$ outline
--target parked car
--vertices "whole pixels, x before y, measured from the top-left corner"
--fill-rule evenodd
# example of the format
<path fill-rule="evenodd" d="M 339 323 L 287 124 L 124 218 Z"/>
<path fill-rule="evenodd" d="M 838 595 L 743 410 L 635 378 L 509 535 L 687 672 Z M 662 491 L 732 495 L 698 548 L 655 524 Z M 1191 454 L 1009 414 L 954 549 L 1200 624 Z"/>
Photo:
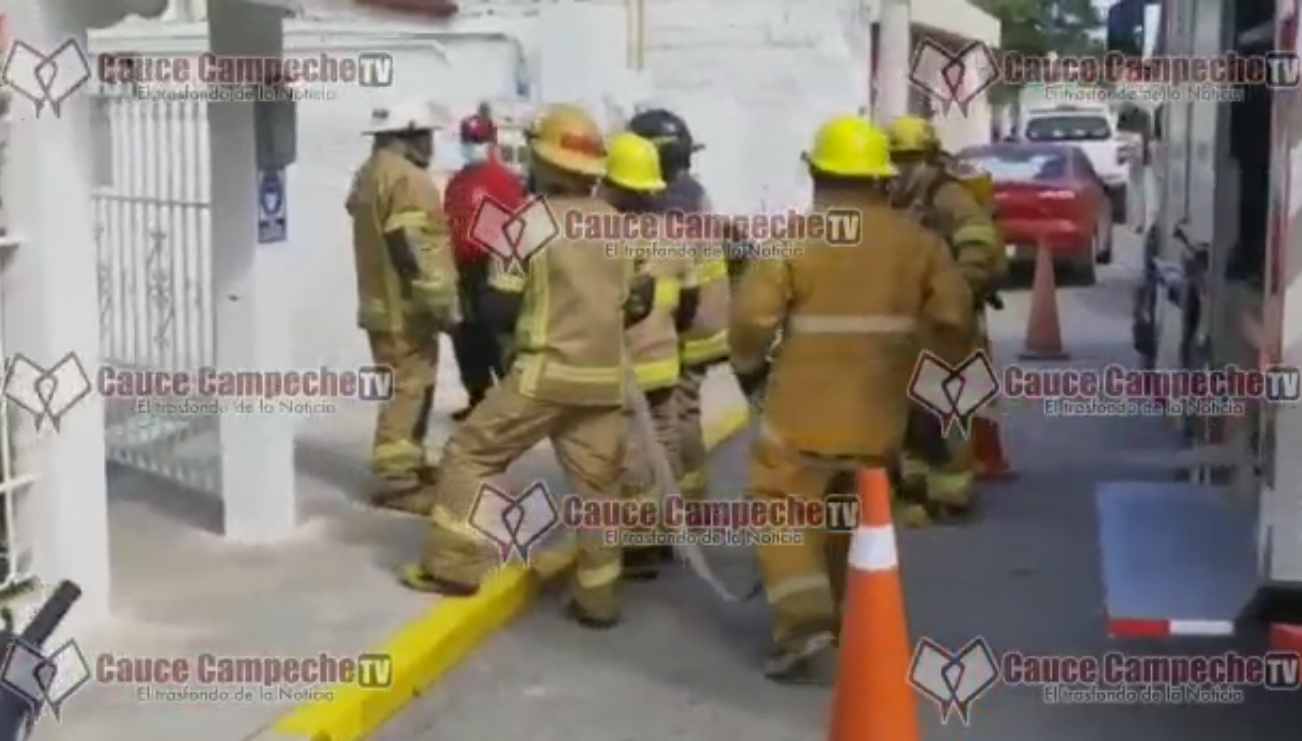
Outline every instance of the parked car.
<path fill-rule="evenodd" d="M 1095 282 L 1095 264 L 1111 262 L 1113 245 L 1112 206 L 1103 182 L 1084 153 L 1075 146 L 1011 143 L 1001 143 L 964 149 L 958 157 L 990 172 L 995 182 L 996 221 L 1004 236 L 1010 261 L 1033 261 L 1037 245 L 1043 244 L 1052 251 L 1055 263 L 1072 264 L 1086 285 Z"/>
<path fill-rule="evenodd" d="M 1051 143 L 1077 145 L 1087 156 L 1104 185 L 1113 207 L 1113 214 L 1119 224 L 1127 221 L 1127 200 L 1132 164 L 1142 159 L 1142 151 L 1128 137 L 1119 135 L 1116 116 L 1106 107 L 1074 106 L 1031 109 L 1026 114 L 1021 139 L 1027 143 Z"/>

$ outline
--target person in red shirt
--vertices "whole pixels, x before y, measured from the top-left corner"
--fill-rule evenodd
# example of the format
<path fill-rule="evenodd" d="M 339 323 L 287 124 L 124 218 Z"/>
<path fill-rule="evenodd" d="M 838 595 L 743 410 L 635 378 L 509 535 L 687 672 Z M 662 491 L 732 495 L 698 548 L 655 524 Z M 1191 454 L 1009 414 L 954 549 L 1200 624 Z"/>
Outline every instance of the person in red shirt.
<path fill-rule="evenodd" d="M 489 388 L 504 375 L 503 356 L 496 335 L 482 320 L 481 302 L 487 285 L 490 256 L 483 246 L 469 237 L 473 219 L 483 198 L 487 195 L 513 211 L 525 202 L 524 187 L 517 176 L 496 158 L 497 129 L 486 106 L 481 106 L 479 112 L 463 120 L 460 126 L 461 147 L 466 163 L 448 182 L 444 199 L 445 210 L 451 227 L 453 244 L 459 275 L 464 321 L 451 335 L 463 384 L 469 395 L 469 407 L 452 414 L 454 420 L 461 421 L 481 401 Z"/>

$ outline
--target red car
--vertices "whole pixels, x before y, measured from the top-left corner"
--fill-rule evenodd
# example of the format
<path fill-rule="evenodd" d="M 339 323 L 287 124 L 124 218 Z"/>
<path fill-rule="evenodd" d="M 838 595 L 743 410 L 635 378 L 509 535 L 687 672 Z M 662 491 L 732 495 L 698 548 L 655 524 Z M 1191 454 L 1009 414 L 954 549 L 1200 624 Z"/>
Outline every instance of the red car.
<path fill-rule="evenodd" d="M 1073 146 L 1012 143 L 969 148 L 962 151 L 959 158 L 990 171 L 995 181 L 996 220 L 1003 234 L 1011 261 L 1034 261 L 1036 245 L 1044 244 L 1052 253 L 1055 263 L 1072 265 L 1087 285 L 1096 281 L 1095 265 L 1109 263 L 1112 257 L 1113 229 L 1112 205 L 1103 183 L 1082 151 Z"/>

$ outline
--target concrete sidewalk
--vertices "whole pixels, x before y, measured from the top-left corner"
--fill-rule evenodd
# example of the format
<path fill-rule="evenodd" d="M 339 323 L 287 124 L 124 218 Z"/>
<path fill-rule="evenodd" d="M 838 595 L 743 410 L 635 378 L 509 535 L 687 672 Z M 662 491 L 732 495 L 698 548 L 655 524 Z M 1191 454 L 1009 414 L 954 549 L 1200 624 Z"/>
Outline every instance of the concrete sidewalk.
<path fill-rule="evenodd" d="M 45 716 L 33 738 L 92 741 L 104 739 L 226 741 L 250 737 L 310 700 L 320 702 L 330 690 L 305 688 L 290 694 L 273 687 L 270 698 L 255 689 L 249 699 L 240 700 L 230 685 L 199 687 L 195 680 L 175 684 L 106 682 L 102 667 L 125 657 L 185 659 L 193 672 L 200 656 L 313 658 L 323 653 L 341 659 L 376 651 L 405 626 L 428 616 L 441 600 L 406 590 L 395 581 L 394 567 L 417 556 L 427 528 L 421 519 L 372 510 L 363 503 L 372 485 L 366 459 L 374 422 L 372 405 L 342 405 L 334 415 L 303 420 L 297 439 L 296 458 L 300 528 L 290 540 L 268 547 L 233 543 L 220 536 L 221 503 L 124 469 L 110 471 L 110 510 L 114 619 L 75 637 L 94 676 L 66 705 L 61 723 Z M 429 449 L 439 451 L 451 428 L 449 413 L 464 405 L 465 395 L 456 378 L 451 348 L 445 345 Z M 544 479 L 556 492 L 566 487 L 547 443 L 542 443 L 511 469 L 511 477 L 522 480 Z M 717 373 L 707 384 L 707 423 L 743 400 L 730 376 Z M 184 690 L 186 685 L 219 695 L 160 700 L 158 689 Z"/>

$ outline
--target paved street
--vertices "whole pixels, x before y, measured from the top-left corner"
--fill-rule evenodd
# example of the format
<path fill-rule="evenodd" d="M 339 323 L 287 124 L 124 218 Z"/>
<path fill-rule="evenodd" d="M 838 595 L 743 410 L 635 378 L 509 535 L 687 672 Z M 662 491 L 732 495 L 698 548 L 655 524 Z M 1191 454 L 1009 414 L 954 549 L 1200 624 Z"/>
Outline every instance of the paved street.
<path fill-rule="evenodd" d="M 386 740 L 528 738 L 543 741 L 646 741 L 669 739 L 760 741 L 814 741 L 825 737 L 828 687 L 787 687 L 771 684 L 758 673 L 769 627 L 763 600 L 725 606 L 680 567 L 659 581 L 626 588 L 626 622 L 613 631 L 591 634 L 562 618 L 560 594 L 554 594 L 469 659 L 426 697 L 419 698 L 377 736 Z M 1157 419 L 1050 419 L 1036 407 L 1009 408 L 1011 457 L 1022 476 L 1010 483 L 982 487 L 982 517 L 972 525 L 902 533 L 902 564 L 912 632 L 954 649 L 981 635 L 999 652 L 1098 656 L 1117 647 L 1134 652 L 1213 652 L 1232 647 L 1228 642 L 1113 643 L 1105 634 L 1093 492 L 1098 481 L 1170 478 L 1169 474 L 1122 461 L 1124 454 L 1175 448 L 1171 429 Z M 1207 741 L 1234 738 L 1297 739 L 1302 725 L 1302 697 L 1250 689 L 1243 706 L 1067 706 L 1047 704 L 1038 691 L 997 686 L 975 703 L 970 728 L 953 719 L 942 727 L 936 707 L 922 699 L 921 710 L 929 739 L 961 738 L 1004 741 L 1173 739 Z M 1059 310 L 1072 363 L 1097 367 L 1110 361 L 1134 363 L 1129 347 L 1131 295 L 1139 266 L 1138 241 L 1119 234 L 1117 263 L 1103 270 L 1097 287 L 1060 289 Z M 1014 358 L 1024 332 L 1029 293 L 1023 289 L 1009 291 L 1006 310 L 994 316 L 1000 359 Z M 714 456 L 716 497 L 743 492 L 747 438 L 733 440 Z M 748 587 L 755 574 L 750 554 L 734 551 L 712 555 L 736 588 Z M 1242 636 L 1232 643 L 1242 651 L 1261 651 L 1261 636 Z"/>

